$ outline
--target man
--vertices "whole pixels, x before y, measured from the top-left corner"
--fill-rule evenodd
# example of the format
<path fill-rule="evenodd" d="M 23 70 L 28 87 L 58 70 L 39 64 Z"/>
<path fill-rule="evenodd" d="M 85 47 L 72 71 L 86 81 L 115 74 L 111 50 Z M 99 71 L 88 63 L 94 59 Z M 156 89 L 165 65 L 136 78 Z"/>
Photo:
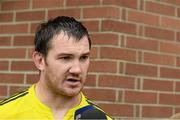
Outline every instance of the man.
<path fill-rule="evenodd" d="M 0 119 L 27 119 L 46 120 L 44 119 L 53 120 L 65 120 L 92 119 L 104 119 L 111 120 L 111 118 L 107 115 L 99 108 L 86 98 L 81 91 L 83 88 L 89 67 L 90 57 L 91 41 L 87 30 L 81 23 L 70 17 L 61 16 L 54 19 L 50 20 L 46 23 L 42 23 L 35 36 L 35 50 L 33 53 L 33 60 L 36 66 L 40 73 L 39 81 L 35 84 L 31 86 L 28 90 L 24 91 L 13 96 L 0 102 Z"/>

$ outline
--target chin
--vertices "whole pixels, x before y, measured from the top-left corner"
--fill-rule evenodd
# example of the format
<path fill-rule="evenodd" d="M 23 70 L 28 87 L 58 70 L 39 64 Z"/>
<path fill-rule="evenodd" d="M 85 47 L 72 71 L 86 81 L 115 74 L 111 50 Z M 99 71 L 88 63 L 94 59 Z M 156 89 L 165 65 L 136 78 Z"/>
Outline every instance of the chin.
<path fill-rule="evenodd" d="M 73 90 L 67 90 L 65 93 L 65 95 L 69 97 L 73 97 L 79 95 L 81 91 L 82 90 L 75 90 L 71 89 Z"/>
<path fill-rule="evenodd" d="M 65 95 L 68 97 L 74 97 L 79 95 L 80 93 L 81 92 L 76 93 L 72 92 L 74 93 L 66 93 Z"/>

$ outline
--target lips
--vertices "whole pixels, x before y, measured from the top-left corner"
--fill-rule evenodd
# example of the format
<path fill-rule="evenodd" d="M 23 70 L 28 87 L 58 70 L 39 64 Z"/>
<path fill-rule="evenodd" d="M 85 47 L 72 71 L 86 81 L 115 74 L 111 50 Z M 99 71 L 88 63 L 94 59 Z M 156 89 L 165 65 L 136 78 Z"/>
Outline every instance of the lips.
<path fill-rule="evenodd" d="M 70 77 L 66 79 L 67 82 L 71 84 L 75 84 L 80 83 L 81 79 L 76 77 Z"/>

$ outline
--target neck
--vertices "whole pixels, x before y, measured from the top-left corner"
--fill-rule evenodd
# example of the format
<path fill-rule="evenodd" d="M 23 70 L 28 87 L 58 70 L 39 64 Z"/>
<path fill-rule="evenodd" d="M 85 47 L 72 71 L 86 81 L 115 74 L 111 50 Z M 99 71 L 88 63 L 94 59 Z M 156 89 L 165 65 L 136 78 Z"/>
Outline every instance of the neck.
<path fill-rule="evenodd" d="M 45 86 L 43 85 L 39 82 L 36 84 L 35 91 L 36 93 L 38 98 L 39 98 L 42 103 L 46 105 L 50 108 L 53 110 L 51 111 L 61 111 L 66 110 L 66 111 L 74 107 L 79 104 L 81 99 L 81 95 L 80 94 L 76 96 L 71 97 L 59 94 L 57 94 L 50 90 Z"/>

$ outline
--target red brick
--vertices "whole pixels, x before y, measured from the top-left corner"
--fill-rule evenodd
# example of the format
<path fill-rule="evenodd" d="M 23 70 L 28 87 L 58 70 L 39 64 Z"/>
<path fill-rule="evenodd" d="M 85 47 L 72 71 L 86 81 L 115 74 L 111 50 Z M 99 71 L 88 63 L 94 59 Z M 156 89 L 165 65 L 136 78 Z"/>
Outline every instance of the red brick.
<path fill-rule="evenodd" d="M 140 36 L 144 36 L 144 27 L 141 25 L 139 26 L 137 31 L 138 31 L 137 35 Z"/>
<path fill-rule="evenodd" d="M 141 10 L 145 10 L 145 1 L 144 0 L 140 0 L 139 5 L 139 9 Z"/>
<path fill-rule="evenodd" d="M 13 13 L 0 13 L 0 22 L 12 22 L 13 18 Z"/>
<path fill-rule="evenodd" d="M 33 84 L 38 82 L 39 80 L 39 74 L 27 74 L 26 77 L 26 84 Z"/>
<path fill-rule="evenodd" d="M 180 67 L 180 57 L 177 57 L 176 64 L 177 67 Z"/>
<path fill-rule="evenodd" d="M 9 91 L 10 95 L 12 95 L 18 93 L 27 89 L 28 87 L 29 86 L 25 86 L 21 85 L 22 86 L 10 86 L 10 90 Z"/>
<path fill-rule="evenodd" d="M 176 35 L 176 41 L 179 42 L 180 42 L 180 32 L 177 32 Z"/>
<path fill-rule="evenodd" d="M 179 72 L 180 74 L 180 69 L 174 68 L 169 68 L 161 67 L 160 70 L 160 77 L 167 78 L 171 78 L 180 79 L 180 75 Z"/>
<path fill-rule="evenodd" d="M 105 31 L 110 31 L 119 32 L 131 34 L 136 34 L 136 25 L 134 24 L 122 22 L 111 20 L 103 20 L 102 23 L 102 30 Z"/>
<path fill-rule="evenodd" d="M 100 89 L 94 89 L 96 88 L 92 89 L 88 89 L 86 88 L 83 90 L 86 96 L 89 96 L 87 97 L 94 100 L 107 101 L 115 101 L 116 97 L 116 93 L 115 90 Z"/>
<path fill-rule="evenodd" d="M 148 65 L 136 64 L 132 64 L 128 63 L 130 64 L 126 64 L 126 74 L 131 75 L 146 76 L 157 77 L 157 67 Z"/>
<path fill-rule="evenodd" d="M 138 6 L 137 0 L 112 0 L 114 1 L 110 0 L 104 0 L 101 2 L 105 5 L 116 5 L 124 7 L 137 9 L 137 5 Z"/>
<path fill-rule="evenodd" d="M 160 2 L 170 3 L 168 4 L 175 5 L 180 5 L 180 1 L 178 0 L 163 0 Z"/>
<path fill-rule="evenodd" d="M 103 75 L 99 76 L 99 81 L 98 85 L 104 87 L 108 87 L 119 88 L 123 88 L 134 89 L 135 87 L 135 79 L 132 77 L 118 76 Z"/>
<path fill-rule="evenodd" d="M 160 45 L 160 52 L 168 53 L 173 54 L 180 54 L 180 46 L 176 43 L 171 43 L 161 42 Z"/>
<path fill-rule="evenodd" d="M 161 20 L 161 24 L 163 27 L 175 29 L 180 29 L 180 20 L 178 19 L 170 18 L 166 17 L 162 17 Z"/>
<path fill-rule="evenodd" d="M 98 47 L 92 47 L 91 50 L 90 58 L 93 59 L 93 58 L 97 58 L 98 56 Z"/>
<path fill-rule="evenodd" d="M 177 11 L 177 16 L 180 17 L 180 8 L 178 8 Z"/>
<path fill-rule="evenodd" d="M 49 8 L 58 7 L 62 7 L 64 4 L 64 0 L 33 0 L 32 3 L 32 7 L 35 8 Z"/>
<path fill-rule="evenodd" d="M 30 46 L 34 45 L 34 36 L 28 36 L 30 35 L 26 36 L 14 36 L 13 46 L 14 45 L 15 46 Z"/>
<path fill-rule="evenodd" d="M 4 85 L 0 85 L 0 96 L 7 96 L 8 92 L 7 93 L 8 87 Z"/>
<path fill-rule="evenodd" d="M 0 46 L 10 46 L 11 44 L 11 37 L 0 37 Z"/>
<path fill-rule="evenodd" d="M 8 70 L 9 64 L 9 62 L 7 61 L 0 61 L 0 70 Z"/>
<path fill-rule="evenodd" d="M 33 62 L 31 61 L 12 61 L 11 68 L 12 71 L 17 71 L 15 70 L 22 71 L 31 71 L 36 70 L 36 68 Z"/>
<path fill-rule="evenodd" d="M 85 85 L 88 86 L 96 86 L 96 75 L 88 75 L 86 79 Z"/>
<path fill-rule="evenodd" d="M 175 16 L 175 8 L 171 6 L 162 4 L 158 4 L 157 2 L 146 1 L 146 10 L 149 12 L 157 13 L 171 16 Z"/>
<path fill-rule="evenodd" d="M 8 84 L 6 83 L 14 84 L 12 83 L 16 84 L 23 83 L 24 75 L 22 74 L 8 73 L 10 74 L 4 73 L 0 73 L 0 83 L 4 83 Z"/>
<path fill-rule="evenodd" d="M 164 93 L 160 94 L 159 101 L 160 104 L 173 105 L 180 105 L 180 95 L 176 94 L 162 94 Z"/>
<path fill-rule="evenodd" d="M 166 81 L 155 79 L 144 79 L 143 84 L 143 89 L 146 90 L 152 90 L 157 92 L 158 91 L 173 91 L 173 82 L 171 81 Z"/>
<path fill-rule="evenodd" d="M 120 62 L 119 65 L 119 73 L 123 73 L 124 75 L 125 71 L 125 63 L 124 62 Z"/>
<path fill-rule="evenodd" d="M 127 14 L 127 9 L 122 9 L 121 12 L 121 19 L 126 21 L 127 20 L 128 12 Z"/>
<path fill-rule="evenodd" d="M 3 1 L 1 4 L 1 10 L 17 10 L 28 9 L 30 5 L 29 6 L 30 2 L 29 0 L 17 0 L 15 1 Z"/>
<path fill-rule="evenodd" d="M 80 18 L 80 9 L 78 8 L 73 8 L 71 9 L 64 9 L 50 10 L 48 12 L 48 19 L 53 18 L 57 16 L 71 16 L 76 18 L 76 19 Z"/>
<path fill-rule="evenodd" d="M 28 48 L 27 51 L 27 59 L 32 59 L 32 55 L 34 51 L 34 47 L 32 48 Z"/>
<path fill-rule="evenodd" d="M 28 25 L 26 24 L 8 24 L 6 25 L 0 25 L 0 34 L 10 34 L 23 33 L 27 33 L 28 29 Z"/>
<path fill-rule="evenodd" d="M 26 49 L 21 48 L 17 48 L 7 49 L 9 48 L 5 49 L 7 48 L 3 48 L 1 49 L 0 50 L 0 58 L 14 58 L 12 59 L 17 58 L 25 58 L 25 53 L 26 55 L 25 50 Z"/>
<path fill-rule="evenodd" d="M 115 104 L 108 104 L 102 103 L 98 105 L 104 110 L 104 111 L 108 113 L 112 116 L 119 116 L 124 117 L 122 116 L 127 117 L 133 117 L 133 106 L 131 105 L 123 104 L 119 104 L 113 103 Z"/>
<path fill-rule="evenodd" d="M 105 47 L 101 47 L 100 57 L 104 59 L 104 58 L 117 59 L 126 60 L 131 61 L 135 61 L 136 59 L 136 52 L 131 50 L 119 48 Z M 112 53 L 113 51 L 113 55 Z"/>
<path fill-rule="evenodd" d="M 172 108 L 170 107 L 156 106 L 143 106 L 142 109 L 142 117 L 157 118 L 169 118 L 172 114 Z"/>
<path fill-rule="evenodd" d="M 149 39 L 145 39 L 132 37 L 127 37 L 126 47 L 127 46 L 129 48 L 133 48 L 139 50 L 147 50 L 158 51 L 158 41 Z"/>
<path fill-rule="evenodd" d="M 175 107 L 175 113 L 180 113 L 180 108 L 179 107 Z M 174 114 L 173 113 L 173 115 L 174 115 Z"/>
<path fill-rule="evenodd" d="M 99 31 L 99 21 L 93 20 L 95 21 L 82 21 L 82 24 L 87 28 L 89 32 L 95 32 Z"/>
<path fill-rule="evenodd" d="M 43 20 L 45 17 L 45 11 L 29 11 L 27 12 L 17 12 L 16 15 L 16 21 L 30 21 L 39 20 Z"/>
<path fill-rule="evenodd" d="M 163 29 L 152 27 L 145 27 L 145 36 L 150 37 L 151 37 L 159 39 L 172 41 L 175 40 L 175 35 L 173 31 Z"/>
<path fill-rule="evenodd" d="M 125 102 L 132 103 L 137 103 L 152 104 L 156 104 L 157 102 L 157 93 L 150 92 L 146 92 L 132 91 L 125 91 Z"/>
<path fill-rule="evenodd" d="M 83 6 L 96 5 L 100 5 L 100 0 L 66 0 L 66 5 L 69 6 Z"/>
<path fill-rule="evenodd" d="M 143 24 L 147 24 L 156 26 L 159 25 L 160 21 L 160 17 L 159 16 L 146 13 L 134 11 L 128 11 L 128 20 L 131 21 Z"/>
<path fill-rule="evenodd" d="M 168 55 L 158 54 L 149 53 L 145 52 L 144 55 L 144 63 L 147 63 L 159 65 L 165 65 L 174 66 L 175 62 L 175 57 L 173 56 Z"/>
<path fill-rule="evenodd" d="M 116 73 L 117 69 L 117 63 L 112 61 L 106 61 L 102 60 L 104 61 L 91 61 L 91 65 L 90 66 L 89 71 L 94 72 L 99 72 L 112 73 Z"/>
<path fill-rule="evenodd" d="M 137 56 L 137 60 L 135 60 L 139 63 L 142 63 L 143 61 L 143 53 L 140 51 L 138 51 Z"/>
<path fill-rule="evenodd" d="M 39 25 L 39 23 L 31 23 L 30 31 L 31 33 L 35 33 Z"/>
<path fill-rule="evenodd" d="M 97 44 L 104 45 L 118 45 L 118 43 L 119 39 L 117 34 L 109 33 L 94 33 L 96 34 L 92 34 L 91 37 L 93 44 L 93 45 Z"/>
<path fill-rule="evenodd" d="M 86 18 L 119 18 L 120 16 L 120 9 L 116 7 L 93 7 L 91 8 L 84 8 L 83 11 L 83 17 Z"/>
<path fill-rule="evenodd" d="M 176 82 L 175 86 L 175 90 L 178 92 L 180 92 L 180 82 Z"/>
<path fill-rule="evenodd" d="M 0 100 L 3 100 L 7 98 L 7 95 L 6 97 L 4 96 L 5 97 L 0 96 Z"/>

